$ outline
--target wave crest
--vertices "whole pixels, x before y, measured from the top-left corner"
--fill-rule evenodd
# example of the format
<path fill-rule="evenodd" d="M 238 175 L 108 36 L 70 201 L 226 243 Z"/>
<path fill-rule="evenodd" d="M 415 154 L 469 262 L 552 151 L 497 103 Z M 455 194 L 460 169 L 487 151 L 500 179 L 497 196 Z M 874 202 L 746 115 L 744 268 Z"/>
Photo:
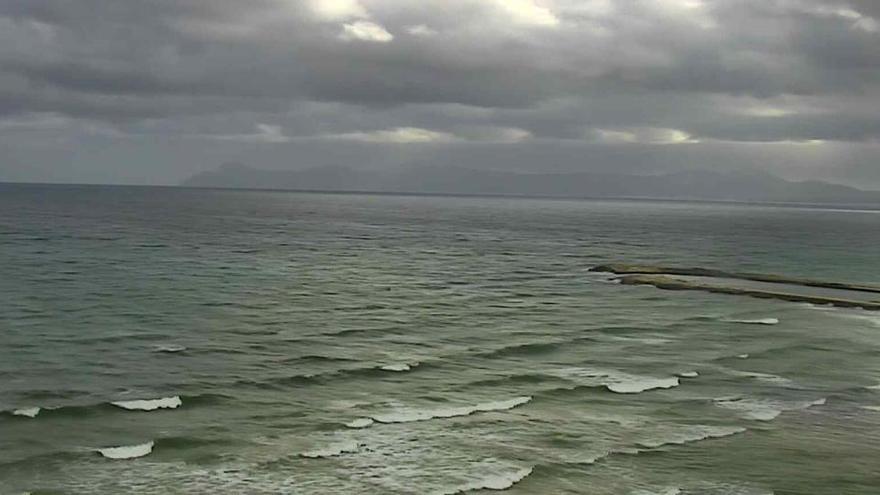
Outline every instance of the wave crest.
<path fill-rule="evenodd" d="M 349 440 L 329 445 L 323 448 L 311 451 L 302 452 L 300 455 L 306 458 L 327 458 L 340 456 L 347 453 L 355 453 L 359 450 L 360 446 L 355 440 Z"/>
<path fill-rule="evenodd" d="M 22 408 L 18 409 L 12 411 L 12 415 L 17 416 L 21 416 L 30 418 L 34 418 L 40 413 L 41 409 L 40 407 L 30 407 L 26 408 Z"/>
<path fill-rule="evenodd" d="M 129 410 L 152 411 L 158 409 L 174 409 L 180 407 L 182 404 L 182 399 L 178 396 L 163 398 L 142 400 L 122 401 L 110 402 L 114 406 Z"/>
<path fill-rule="evenodd" d="M 825 404 L 827 399 L 823 398 L 811 401 L 806 401 L 791 403 L 780 402 L 768 400 L 756 399 L 735 396 L 733 397 L 724 397 L 712 399 L 716 406 L 740 412 L 745 419 L 761 421 L 771 421 L 776 418 L 785 411 L 791 411 L 804 410 L 814 406 L 820 406 Z"/>
<path fill-rule="evenodd" d="M 405 363 L 394 363 L 381 366 L 380 369 L 384 371 L 398 372 L 402 372 L 409 371 L 414 367 L 418 366 L 420 363 L 411 363 L 413 364 Z"/>
<path fill-rule="evenodd" d="M 642 447 L 654 449 L 669 445 L 683 445 L 710 439 L 722 438 L 746 432 L 747 428 L 737 427 L 717 427 L 697 425 L 685 431 L 664 438 L 639 441 L 637 444 Z"/>
<path fill-rule="evenodd" d="M 780 323 L 779 318 L 769 318 L 747 319 L 724 319 L 720 321 L 730 323 L 734 323 L 754 325 L 776 325 Z"/>
<path fill-rule="evenodd" d="M 533 473 L 533 466 L 512 471 L 488 474 L 483 478 L 463 485 L 455 488 L 449 491 L 439 492 L 445 495 L 453 495 L 482 490 L 492 490 L 496 491 L 507 490 Z"/>
<path fill-rule="evenodd" d="M 677 377 L 656 378 L 647 376 L 633 375 L 614 370 L 599 370 L 587 368 L 563 368 L 559 369 L 547 370 L 546 374 L 574 382 L 581 386 L 594 387 L 603 387 L 613 393 L 626 394 L 634 394 L 656 389 L 665 389 L 677 387 L 680 383 Z"/>
<path fill-rule="evenodd" d="M 404 423 L 431 420 L 432 419 L 448 418 L 466 416 L 480 412 L 500 411 L 509 410 L 532 401 L 532 396 L 524 396 L 507 400 L 483 403 L 471 406 L 463 406 L 422 410 L 404 410 L 383 414 L 375 415 L 371 417 L 375 422 L 384 423 Z"/>
<path fill-rule="evenodd" d="M 146 443 L 129 446 L 110 447 L 97 449 L 97 452 L 104 457 L 117 460 L 130 459 L 141 457 L 148 455 L 152 452 L 155 443 L 151 441 Z"/>
<path fill-rule="evenodd" d="M 345 424 L 346 427 L 356 429 L 365 428 L 371 426 L 375 421 L 371 418 L 357 418 Z"/>
<path fill-rule="evenodd" d="M 636 394 L 650 390 L 661 389 L 667 389 L 676 387 L 680 385 L 678 377 L 664 378 L 641 378 L 626 379 L 606 384 L 605 387 L 612 392 L 622 394 Z"/>

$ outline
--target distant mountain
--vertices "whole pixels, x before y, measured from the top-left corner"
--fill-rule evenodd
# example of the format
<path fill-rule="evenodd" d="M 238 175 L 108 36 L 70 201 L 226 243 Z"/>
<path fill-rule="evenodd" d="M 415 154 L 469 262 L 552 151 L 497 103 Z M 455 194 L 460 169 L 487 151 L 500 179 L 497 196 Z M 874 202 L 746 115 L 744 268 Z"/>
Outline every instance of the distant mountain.
<path fill-rule="evenodd" d="M 405 167 L 386 171 L 358 171 L 346 167 L 328 166 L 296 171 L 261 170 L 240 164 L 225 164 L 215 171 L 199 173 L 183 182 L 182 186 L 193 187 L 270 189 L 295 190 L 466 194 L 485 195 L 513 195 L 580 198 L 624 198 L 681 199 L 760 202 L 880 204 L 880 191 L 867 191 L 846 186 L 816 181 L 792 182 L 766 173 L 746 172 L 687 171 L 660 175 L 635 175 L 600 173 L 523 173 L 477 170 L 454 166 Z"/>

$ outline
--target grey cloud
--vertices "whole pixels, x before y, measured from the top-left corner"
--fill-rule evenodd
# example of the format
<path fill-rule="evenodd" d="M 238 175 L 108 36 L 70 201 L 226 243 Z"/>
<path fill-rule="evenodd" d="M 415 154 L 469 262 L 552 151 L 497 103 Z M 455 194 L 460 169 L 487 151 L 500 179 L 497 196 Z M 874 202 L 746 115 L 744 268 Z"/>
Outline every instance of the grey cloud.
<path fill-rule="evenodd" d="M 387 136 L 395 129 L 418 129 L 461 137 L 424 150 L 387 139 L 343 144 L 348 149 L 370 146 L 376 161 L 442 162 L 443 157 L 513 167 L 576 166 L 579 152 L 594 158 L 580 161 L 585 168 L 609 161 L 649 171 L 665 162 L 652 153 L 673 156 L 669 161 L 741 163 L 735 156 L 755 158 L 753 143 L 817 140 L 869 144 L 879 139 L 880 33 L 867 21 L 880 17 L 879 3 L 872 0 L 707 0 L 701 3 L 676 0 L 589 1 L 563 0 L 548 2 L 554 12 L 513 13 L 485 0 L 361 1 L 364 10 L 336 19 L 315 17 L 304 0 L 148 0 L 137 2 L 110 0 L 8 0 L 0 4 L 0 121 L 36 114 L 64 116 L 75 122 L 101 122 L 119 131 L 114 147 L 121 149 L 143 139 L 161 140 L 168 160 L 199 155 L 199 143 L 174 136 L 211 136 L 234 154 L 235 144 L 268 147 L 278 166 L 311 161 L 339 143 L 305 142 L 316 136 Z M 700 151 L 645 150 L 638 146 L 601 147 L 594 142 L 601 131 L 647 135 L 673 129 L 702 140 L 744 144 L 741 148 L 700 146 Z M 376 23 L 394 37 L 380 44 L 341 37 L 343 24 L 361 19 Z M 18 133 L 14 143 L 0 124 L 0 150 L 24 157 Z M 748 113 L 731 106 L 738 98 L 769 109 Z M 808 107 L 775 112 L 774 106 L 791 97 Z M 67 139 L 75 144 L 79 130 L 72 123 Z M 258 125 L 277 126 L 277 133 L 256 131 Z M 357 162 L 355 151 L 338 159 Z M 156 177 L 176 177 L 165 170 Z"/>

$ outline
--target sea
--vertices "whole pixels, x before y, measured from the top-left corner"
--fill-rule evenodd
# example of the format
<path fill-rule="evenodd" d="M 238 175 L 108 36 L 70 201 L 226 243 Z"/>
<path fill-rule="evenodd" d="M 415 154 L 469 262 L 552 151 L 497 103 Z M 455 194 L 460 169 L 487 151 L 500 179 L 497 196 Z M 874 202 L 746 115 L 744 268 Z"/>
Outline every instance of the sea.
<path fill-rule="evenodd" d="M 880 494 L 880 313 L 727 295 L 622 285 L 588 268 L 611 262 L 704 267 L 880 285 L 880 211 L 714 203 L 306 193 L 165 188 L 6 184 L 0 194 L 0 494 L 452 494 L 463 493 L 657 495 Z"/>

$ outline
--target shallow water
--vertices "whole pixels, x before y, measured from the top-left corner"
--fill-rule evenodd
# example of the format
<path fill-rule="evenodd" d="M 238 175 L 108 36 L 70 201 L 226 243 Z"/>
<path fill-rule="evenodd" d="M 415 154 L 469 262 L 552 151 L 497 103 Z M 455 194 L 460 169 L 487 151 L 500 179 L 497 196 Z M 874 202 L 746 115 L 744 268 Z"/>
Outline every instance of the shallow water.
<path fill-rule="evenodd" d="M 141 188 L 0 185 L 0 457 L 0 493 L 454 493 L 487 489 L 523 493 L 656 494 L 877 493 L 880 480 L 880 314 L 724 295 L 622 286 L 586 269 L 607 262 L 682 264 L 851 282 L 880 283 L 880 214 L 867 212 L 710 204 L 346 195 Z"/>
<path fill-rule="evenodd" d="M 876 292 L 861 290 L 843 289 L 809 286 L 798 284 L 756 281 L 731 278 L 700 276 L 689 276 L 673 275 L 668 277 L 675 280 L 679 280 L 694 284 L 707 286 L 779 293 L 839 299 L 849 301 L 871 303 L 875 304 L 880 303 L 880 291 Z"/>

